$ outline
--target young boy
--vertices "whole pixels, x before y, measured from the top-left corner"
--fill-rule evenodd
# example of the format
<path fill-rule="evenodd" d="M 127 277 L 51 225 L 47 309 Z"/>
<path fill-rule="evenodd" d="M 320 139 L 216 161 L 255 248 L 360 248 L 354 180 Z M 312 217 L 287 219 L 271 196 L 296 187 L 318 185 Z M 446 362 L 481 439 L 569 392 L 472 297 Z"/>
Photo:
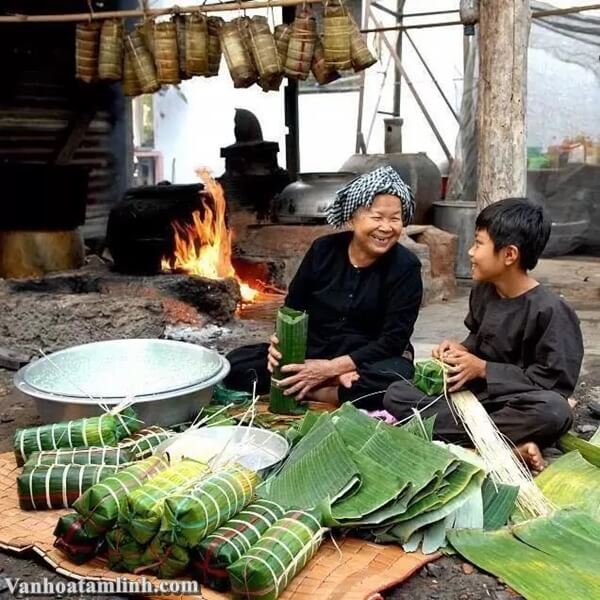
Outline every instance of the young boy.
<path fill-rule="evenodd" d="M 433 356 L 452 366 L 448 384 L 450 393 L 465 387 L 477 396 L 501 432 L 512 441 L 532 469 L 541 470 L 544 463 L 539 449 L 553 444 L 571 425 L 572 417 L 568 399 L 575 387 L 583 356 L 583 344 L 578 318 L 570 306 L 564 300 L 531 277 L 527 272 L 535 267 L 550 235 L 550 225 L 541 207 L 519 198 L 509 198 L 488 206 L 477 216 L 475 241 L 469 252 L 472 265 L 472 277 L 477 282 L 470 295 L 469 310 L 465 323 L 470 333 L 462 343 L 446 339 L 433 350 Z M 435 398 L 425 396 L 409 382 L 396 382 L 389 387 L 384 398 L 384 408 L 398 419 L 410 418 L 413 408 L 422 409 L 422 416 L 437 414 L 434 432 L 438 438 L 455 443 L 468 443 L 468 437 L 443 398 L 428 406 Z"/>

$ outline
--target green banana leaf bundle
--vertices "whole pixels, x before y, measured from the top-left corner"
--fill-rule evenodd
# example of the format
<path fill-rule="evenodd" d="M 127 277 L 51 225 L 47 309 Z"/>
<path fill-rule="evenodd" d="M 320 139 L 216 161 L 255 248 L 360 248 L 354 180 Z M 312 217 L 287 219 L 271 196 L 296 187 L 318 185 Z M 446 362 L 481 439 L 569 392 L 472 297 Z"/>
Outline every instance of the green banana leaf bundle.
<path fill-rule="evenodd" d="M 284 306 L 278 310 L 276 325 L 276 335 L 279 341 L 278 348 L 282 355 L 279 365 L 275 370 L 272 376 L 271 383 L 269 411 L 273 413 L 288 414 L 296 414 L 301 412 L 301 408 L 293 397 L 284 395 L 284 390 L 277 383 L 288 376 L 281 371 L 281 367 L 290 364 L 302 364 L 305 359 L 308 329 L 308 314 Z"/>
<path fill-rule="evenodd" d="M 175 544 L 188 548 L 194 548 L 208 535 L 217 529 L 248 505 L 253 498 L 258 477 L 255 472 L 235 464 L 227 467 L 205 478 L 184 494 L 173 495 L 165 499 L 160 532 L 161 539 L 171 544 Z"/>
<path fill-rule="evenodd" d="M 21 510 L 38 510 L 62 508 L 70 507 L 85 491 L 104 479 L 115 474 L 120 467 L 113 465 L 88 465 L 69 464 L 65 465 L 42 465 L 25 468 L 17 478 L 17 490 L 19 503 Z"/>
<path fill-rule="evenodd" d="M 115 526 L 126 502 L 127 495 L 136 488 L 141 487 L 146 480 L 164 470 L 170 465 L 161 457 L 153 456 L 133 464 L 90 488 L 76 500 L 73 506 L 82 518 L 81 524 L 87 534 L 91 537 L 100 537 Z"/>
<path fill-rule="evenodd" d="M 139 431 L 145 424 L 139 419 L 135 411 L 132 407 L 128 407 L 114 414 L 116 421 L 116 433 L 118 440 L 122 440 L 124 438 L 132 435 Z"/>
<path fill-rule="evenodd" d="M 558 444 L 561 450 L 567 453 L 576 450 L 582 455 L 585 460 L 597 467 L 600 467 L 600 439 L 596 438 L 597 433 L 588 441 L 581 438 L 570 432 L 563 435 L 559 440 Z"/>
<path fill-rule="evenodd" d="M 276 600 L 295 576 L 299 573 L 318 550 L 322 540 L 323 531 L 319 511 L 288 511 L 285 515 L 266 531 L 259 541 L 228 569 L 234 598 L 252 598 L 256 600 Z"/>
<path fill-rule="evenodd" d="M 437 396 L 443 393 L 444 389 L 445 366 L 439 361 L 434 359 L 415 361 L 415 369 L 413 378 L 413 382 L 416 387 L 426 395 Z"/>
<path fill-rule="evenodd" d="M 144 546 L 140 544 L 126 531 L 122 528 L 118 527 L 106 533 L 106 551 L 109 568 L 114 571 L 133 573 L 136 569 L 142 565 L 142 556 L 145 550 Z"/>
<path fill-rule="evenodd" d="M 43 465 L 61 465 L 76 464 L 83 465 L 87 464 L 108 465 L 123 465 L 134 462 L 135 458 L 132 452 L 126 448 L 116 447 L 90 447 L 88 448 L 63 448 L 55 450 L 50 450 L 32 453 L 25 464 L 25 468 Z"/>
<path fill-rule="evenodd" d="M 175 434 L 175 432 L 158 426 L 152 426 L 141 429 L 132 435 L 121 440 L 120 447 L 125 448 L 132 452 L 136 460 L 141 460 L 152 455 L 155 448 L 161 443 Z"/>
<path fill-rule="evenodd" d="M 119 518 L 119 526 L 123 528 L 140 544 L 146 544 L 155 536 L 159 529 L 163 510 L 164 499 L 174 493 L 179 493 L 197 483 L 199 479 L 206 475 L 209 469 L 208 465 L 189 459 L 185 459 L 170 467 L 151 478 L 128 494 L 127 499 Z"/>
<path fill-rule="evenodd" d="M 145 550 L 141 557 L 141 564 L 144 569 L 156 574 L 161 579 L 172 579 L 182 574 L 186 569 L 189 563 L 190 559 L 189 553 L 187 549 L 176 544 L 171 544 L 163 540 L 157 535 L 153 539 L 149 545 Z"/>
<path fill-rule="evenodd" d="M 111 413 L 105 413 L 100 416 L 69 421 L 16 430 L 14 441 L 14 447 L 17 465 L 22 466 L 33 452 L 47 450 L 55 450 L 59 448 L 72 448 L 96 446 L 115 446 L 119 440 L 117 433 L 117 419 Z"/>
<path fill-rule="evenodd" d="M 261 537 L 275 522 L 283 517 L 285 511 L 281 506 L 273 502 L 264 499 L 255 501 L 213 533 L 206 537 L 191 553 L 191 572 L 201 584 L 220 592 L 227 592 L 231 588 L 227 568 L 242 557 Z"/>
<path fill-rule="evenodd" d="M 55 540 L 54 546 L 66 554 L 70 561 L 76 564 L 82 564 L 90 560 L 102 551 L 104 544 L 104 537 L 91 538 L 84 533 L 81 524 L 81 516 L 77 513 L 70 513 L 60 517 L 54 531 Z"/>

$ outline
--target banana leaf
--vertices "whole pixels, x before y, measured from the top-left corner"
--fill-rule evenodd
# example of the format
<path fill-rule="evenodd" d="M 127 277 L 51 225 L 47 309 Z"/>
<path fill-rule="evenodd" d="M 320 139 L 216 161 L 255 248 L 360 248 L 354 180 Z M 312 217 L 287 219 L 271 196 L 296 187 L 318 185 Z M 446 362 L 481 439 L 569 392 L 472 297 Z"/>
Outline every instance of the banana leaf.
<path fill-rule="evenodd" d="M 145 550 L 144 546 L 140 544 L 127 532 L 121 528 L 115 528 L 107 533 L 106 538 L 106 549 L 109 568 L 114 571 L 133 573 L 136 569 L 142 565 L 142 556 Z"/>
<path fill-rule="evenodd" d="M 308 314 L 284 306 L 278 310 L 276 322 L 276 335 L 279 341 L 278 348 L 282 356 L 279 362 L 279 366 L 275 369 L 271 381 L 270 400 L 269 409 L 271 413 L 296 414 L 303 411 L 293 396 L 284 396 L 284 391 L 277 383 L 289 375 L 281 372 L 282 367 L 289 364 L 300 364 L 304 362 L 305 358 L 308 329 Z"/>
<path fill-rule="evenodd" d="M 444 366 L 440 361 L 433 359 L 429 359 L 415 362 L 415 369 L 413 378 L 413 382 L 415 386 L 426 395 L 431 396 L 437 396 L 443 393 L 444 389 Z"/>
<path fill-rule="evenodd" d="M 82 518 L 82 526 L 90 537 L 97 537 L 103 535 L 115 526 L 126 502 L 126 498 L 129 493 L 143 484 L 146 480 L 167 468 L 168 464 L 162 457 L 152 456 L 142 461 L 135 463 L 112 476 L 93 486 L 77 499 L 73 506 Z"/>
<path fill-rule="evenodd" d="M 187 549 L 176 544 L 171 544 L 162 540 L 158 534 L 152 540 L 141 556 L 141 566 L 145 567 L 143 571 L 149 571 L 156 574 L 161 579 L 173 579 L 183 573 L 186 569 L 190 561 L 190 556 Z"/>
<path fill-rule="evenodd" d="M 160 531 L 161 540 L 187 548 L 194 548 L 208 535 L 213 532 L 234 516 L 250 503 L 253 498 L 257 481 L 256 473 L 238 465 L 231 465 L 209 476 L 184 494 L 174 494 L 165 499 Z"/>
<path fill-rule="evenodd" d="M 106 413 L 98 417 L 87 418 L 16 430 L 14 441 L 15 456 L 18 466 L 22 466 L 33 452 L 47 450 L 55 450 L 59 448 L 70 448 L 100 446 L 114 446 L 118 443 L 117 430 L 117 420 L 112 414 Z"/>
<path fill-rule="evenodd" d="M 551 503 L 558 508 L 573 508 L 583 511 L 595 518 L 600 518 L 600 469 L 586 461 L 579 452 L 573 451 L 561 457 L 552 463 L 537 476 L 534 481 Z"/>
<path fill-rule="evenodd" d="M 470 562 L 500 578 L 512 588 L 530 600 L 587 600 L 600 597 L 600 581 L 597 558 L 600 552 L 597 525 L 586 515 L 568 517 L 570 521 L 565 527 L 563 517 L 559 512 L 547 517 L 540 517 L 527 521 L 515 528 L 516 537 L 507 529 L 485 531 L 456 529 L 448 532 L 448 538 L 454 549 Z M 519 538 L 527 539 L 527 543 L 521 542 Z M 574 520 L 579 520 L 578 524 L 574 526 Z"/>
<path fill-rule="evenodd" d="M 362 483 L 358 491 L 351 496 L 342 498 L 333 504 L 331 511 L 332 518 L 340 525 L 351 526 L 355 523 L 359 523 L 363 518 L 396 499 L 410 486 L 410 482 L 401 479 L 392 471 L 385 466 L 384 461 L 376 461 L 369 457 L 362 454 L 351 446 L 348 451 L 354 463 L 358 466 Z"/>
<path fill-rule="evenodd" d="M 191 554 L 191 571 L 195 578 L 202 584 L 216 591 L 227 592 L 231 588 L 227 568 L 244 555 L 278 519 L 282 518 L 285 511 L 281 506 L 267 500 L 258 500 L 249 505 L 234 518 L 205 538 Z"/>
<path fill-rule="evenodd" d="M 276 600 L 295 576 L 301 571 L 310 559 L 317 552 L 322 540 L 322 530 L 319 513 L 315 511 L 288 511 L 284 517 L 271 526 L 254 546 L 228 569 L 230 576 L 234 598 L 252 598 L 258 600 Z"/>
<path fill-rule="evenodd" d="M 209 469 L 207 464 L 187 459 L 180 462 L 168 468 L 149 479 L 142 486 L 135 489 L 129 493 L 119 517 L 119 526 L 123 528 L 140 544 L 147 544 L 155 536 L 159 529 L 163 510 L 164 499 L 174 493 L 179 493 L 197 483 L 199 479 L 206 475 Z"/>
<path fill-rule="evenodd" d="M 115 474 L 120 467 L 113 465 L 88 465 L 69 464 L 65 465 L 42 465 L 26 468 L 17 477 L 17 490 L 19 505 L 22 510 L 37 510 L 63 508 L 69 507 L 87 490 L 104 479 Z"/>
<path fill-rule="evenodd" d="M 121 440 L 138 432 L 144 426 L 143 422 L 139 419 L 135 411 L 132 407 L 128 407 L 114 414 L 116 421 L 116 427 L 115 427 L 117 439 Z"/>
<path fill-rule="evenodd" d="M 495 482 L 488 476 L 484 482 L 482 488 L 482 492 L 484 519 L 484 529 L 497 529 L 506 525 L 510 516 L 514 511 L 516 499 L 519 491 L 519 487 Z"/>
<path fill-rule="evenodd" d="M 558 444 L 561 450 L 567 453 L 576 450 L 582 455 L 585 460 L 597 467 L 600 467 L 600 446 L 582 439 L 572 433 L 567 433 L 560 438 Z"/>
<path fill-rule="evenodd" d="M 427 441 L 433 441 L 433 432 L 436 416 L 435 414 L 427 418 L 423 419 L 418 412 L 413 418 L 404 425 L 400 426 L 401 429 Z"/>
<path fill-rule="evenodd" d="M 596 431 L 591 437 L 589 441 L 589 443 L 597 446 L 600 446 L 600 426 Z"/>
<path fill-rule="evenodd" d="M 136 460 L 141 460 L 152 455 L 155 448 L 161 443 L 175 434 L 175 432 L 158 426 L 149 426 L 138 431 L 131 436 L 122 439 L 119 446 L 130 450 L 134 455 Z"/>
<path fill-rule="evenodd" d="M 132 452 L 126 448 L 116 447 L 90 447 L 88 448 L 64 448 L 56 450 L 51 450 L 32 453 L 24 466 L 25 468 L 43 465 L 58 465 L 77 464 L 84 465 L 88 464 L 107 465 L 122 465 L 134 462 L 135 458 Z"/>
<path fill-rule="evenodd" d="M 104 537 L 92 538 L 87 536 L 81 526 L 81 517 L 77 512 L 61 516 L 54 530 L 55 541 L 53 545 L 67 555 L 70 561 L 76 564 L 82 564 L 90 560 L 102 551 L 104 544 Z"/>
<path fill-rule="evenodd" d="M 329 415 L 324 413 L 292 450 L 279 473 L 269 479 L 258 490 L 259 496 L 273 501 L 287 508 L 313 508 L 324 502 L 334 502 L 338 499 L 357 490 L 360 485 L 360 472 L 350 457 L 341 437 L 337 432 Z"/>

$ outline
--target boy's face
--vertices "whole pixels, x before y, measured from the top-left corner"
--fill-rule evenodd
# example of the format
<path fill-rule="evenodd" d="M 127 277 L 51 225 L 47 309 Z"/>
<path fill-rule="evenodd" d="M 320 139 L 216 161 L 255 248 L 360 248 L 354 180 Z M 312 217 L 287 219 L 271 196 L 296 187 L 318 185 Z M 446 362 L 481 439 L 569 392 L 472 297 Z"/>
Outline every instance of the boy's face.
<path fill-rule="evenodd" d="M 472 270 L 472 279 L 476 281 L 487 282 L 493 282 L 503 275 L 506 271 L 518 258 L 518 250 L 513 246 L 509 246 L 495 251 L 494 243 L 485 229 L 478 229 L 476 233 L 474 242 L 468 252 L 471 260 Z"/>

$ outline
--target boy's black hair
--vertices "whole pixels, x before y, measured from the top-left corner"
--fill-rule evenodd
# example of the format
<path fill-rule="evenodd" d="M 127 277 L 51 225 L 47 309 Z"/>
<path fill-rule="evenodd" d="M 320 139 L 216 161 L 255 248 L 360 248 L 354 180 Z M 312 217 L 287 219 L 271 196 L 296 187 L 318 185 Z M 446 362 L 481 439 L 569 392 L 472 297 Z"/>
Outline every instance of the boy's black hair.
<path fill-rule="evenodd" d="M 476 230 L 485 230 L 494 243 L 495 251 L 510 245 L 514 245 L 519 249 L 520 267 L 524 270 L 530 270 L 534 268 L 548 241 L 551 229 L 551 224 L 542 207 L 531 202 L 524 198 L 506 198 L 488 206 L 479 213 L 476 220 Z"/>

